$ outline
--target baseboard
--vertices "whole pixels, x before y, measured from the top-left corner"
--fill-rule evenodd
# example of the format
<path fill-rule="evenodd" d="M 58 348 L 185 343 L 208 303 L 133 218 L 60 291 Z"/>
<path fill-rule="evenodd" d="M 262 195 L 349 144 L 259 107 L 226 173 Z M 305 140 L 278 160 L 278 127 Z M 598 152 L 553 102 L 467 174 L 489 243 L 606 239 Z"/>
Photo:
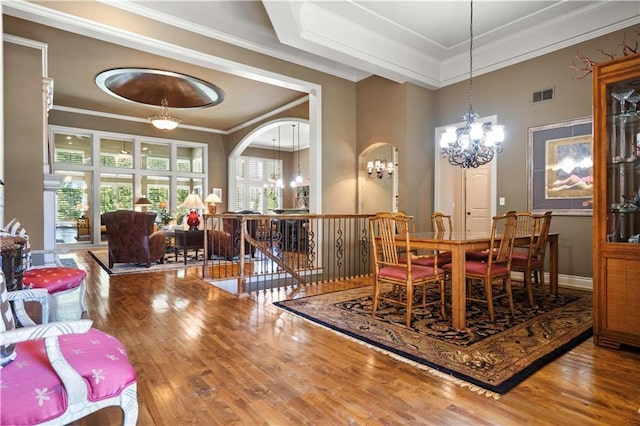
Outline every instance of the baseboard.
<path fill-rule="evenodd" d="M 593 291 L 593 281 L 591 277 L 587 277 L 575 276 L 559 274 L 558 279 L 558 287 L 564 287 L 578 289 L 580 290 Z M 546 274 L 545 279 L 547 280 L 549 279 L 548 274 Z"/>

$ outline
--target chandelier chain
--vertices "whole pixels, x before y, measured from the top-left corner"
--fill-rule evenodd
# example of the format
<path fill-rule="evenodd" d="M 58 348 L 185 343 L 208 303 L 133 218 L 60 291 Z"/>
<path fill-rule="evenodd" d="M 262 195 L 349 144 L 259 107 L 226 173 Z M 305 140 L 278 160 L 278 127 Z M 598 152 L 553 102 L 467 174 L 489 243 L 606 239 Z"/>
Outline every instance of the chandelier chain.
<path fill-rule="evenodd" d="M 504 126 L 478 121 L 479 115 L 473 109 L 473 45 L 474 41 L 473 24 L 473 0 L 470 0 L 469 41 L 469 87 L 468 98 L 469 104 L 467 112 L 463 115 L 464 125 L 460 128 L 449 125 L 441 135 L 440 143 L 441 151 L 440 158 L 447 158 L 449 163 L 464 168 L 475 168 L 492 161 L 496 152 L 501 152 L 504 139 Z"/>
<path fill-rule="evenodd" d="M 472 105 L 473 101 L 473 37 L 474 39 L 473 32 L 473 0 L 471 0 L 470 5 L 470 25 L 469 30 L 470 34 L 470 38 L 469 61 L 470 66 L 469 71 L 469 99 L 470 113 L 473 109 Z"/>

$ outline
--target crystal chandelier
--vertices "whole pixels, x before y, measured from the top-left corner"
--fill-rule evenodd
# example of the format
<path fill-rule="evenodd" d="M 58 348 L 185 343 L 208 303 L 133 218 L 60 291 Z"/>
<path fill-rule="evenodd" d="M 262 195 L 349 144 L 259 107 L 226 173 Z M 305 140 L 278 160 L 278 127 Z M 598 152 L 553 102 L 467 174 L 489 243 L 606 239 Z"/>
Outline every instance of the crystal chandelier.
<path fill-rule="evenodd" d="M 446 131 L 442 133 L 440 142 L 441 152 L 441 158 L 447 158 L 449 163 L 464 168 L 476 168 L 491 161 L 496 153 L 502 151 L 502 143 L 504 139 L 504 126 L 488 123 L 476 122 L 479 116 L 472 108 L 473 92 L 473 0 L 471 0 L 470 13 L 469 87 L 469 110 L 462 116 L 465 124 L 462 128 L 446 127 Z"/>

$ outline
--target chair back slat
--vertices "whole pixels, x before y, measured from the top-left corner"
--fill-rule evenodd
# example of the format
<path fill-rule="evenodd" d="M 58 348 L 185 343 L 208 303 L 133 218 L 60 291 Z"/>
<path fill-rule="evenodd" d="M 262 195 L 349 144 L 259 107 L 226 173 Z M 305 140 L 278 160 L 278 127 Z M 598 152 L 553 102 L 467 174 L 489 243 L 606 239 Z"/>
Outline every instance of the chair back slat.
<path fill-rule="evenodd" d="M 373 257 L 376 269 L 377 271 L 381 267 L 392 265 L 401 266 L 406 269 L 410 277 L 411 271 L 411 262 L 401 261 L 400 254 L 405 253 L 410 253 L 411 248 L 410 241 L 411 218 L 403 214 L 381 212 L 369 218 Z M 403 240 L 402 246 L 398 245 L 398 240 Z"/>
<path fill-rule="evenodd" d="M 510 265 L 511 259 L 517 227 L 517 215 L 513 212 L 509 212 L 502 216 L 493 217 L 490 247 L 490 253 L 495 254 L 489 257 L 489 268 L 493 264 L 503 264 Z M 503 231 L 499 241 L 495 241 L 500 228 Z"/>
<path fill-rule="evenodd" d="M 548 211 L 541 215 L 535 216 L 537 237 L 535 240 L 535 242 L 532 255 L 536 258 L 540 260 L 544 259 L 545 255 L 548 237 L 550 228 L 550 224 L 552 216 L 552 212 Z"/>
<path fill-rule="evenodd" d="M 432 221 L 432 228 L 434 232 L 443 233 L 450 233 L 452 230 L 452 226 L 451 215 L 447 215 L 441 212 L 434 212 L 431 219 Z"/>

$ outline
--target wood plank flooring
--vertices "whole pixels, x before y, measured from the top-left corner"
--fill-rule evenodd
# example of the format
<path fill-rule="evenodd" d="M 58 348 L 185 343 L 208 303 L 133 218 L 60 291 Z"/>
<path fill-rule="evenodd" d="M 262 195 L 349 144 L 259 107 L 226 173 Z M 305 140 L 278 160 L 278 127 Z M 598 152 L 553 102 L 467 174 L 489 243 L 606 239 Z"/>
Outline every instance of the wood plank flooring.
<path fill-rule="evenodd" d="M 615 351 L 594 346 L 591 339 L 546 366 L 508 393 L 495 400 L 435 377 L 274 307 L 272 300 L 352 287 L 358 283 L 337 283 L 243 298 L 235 297 L 200 280 L 200 268 L 160 273 L 135 274 L 109 277 L 85 251 L 72 253 L 78 265 L 88 271 L 88 317 L 94 321 L 94 326 L 118 337 L 127 347 L 130 358 L 138 373 L 139 425 L 511 425 L 552 425 L 640 424 L 640 350 Z M 119 408 L 107 408 L 75 423 L 81 425 L 113 425 L 122 421 Z"/>

